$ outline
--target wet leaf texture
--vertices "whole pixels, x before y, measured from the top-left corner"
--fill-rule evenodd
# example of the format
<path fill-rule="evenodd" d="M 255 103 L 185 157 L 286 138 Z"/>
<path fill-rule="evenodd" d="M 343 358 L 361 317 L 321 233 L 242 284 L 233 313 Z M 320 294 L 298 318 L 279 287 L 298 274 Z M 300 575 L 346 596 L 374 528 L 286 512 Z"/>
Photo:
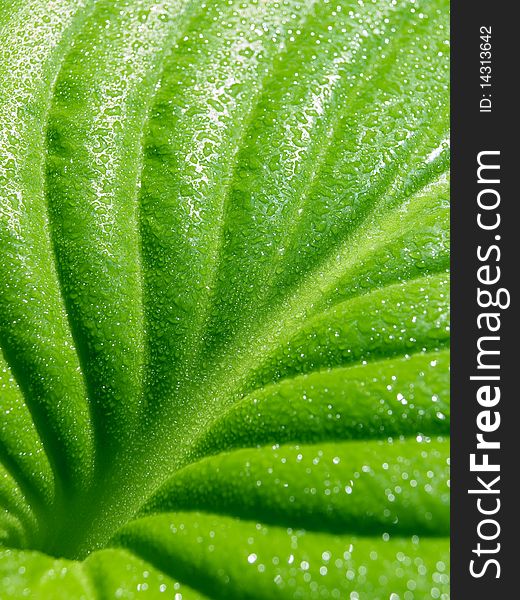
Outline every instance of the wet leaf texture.
<path fill-rule="evenodd" d="M 148 598 L 417 600 L 448 598 L 449 472 L 449 355 L 448 4 L 443 0 L 328 1 L 72 0 L 17 0 L 0 4 L 0 498 L 0 598 L 71 599 Z"/>

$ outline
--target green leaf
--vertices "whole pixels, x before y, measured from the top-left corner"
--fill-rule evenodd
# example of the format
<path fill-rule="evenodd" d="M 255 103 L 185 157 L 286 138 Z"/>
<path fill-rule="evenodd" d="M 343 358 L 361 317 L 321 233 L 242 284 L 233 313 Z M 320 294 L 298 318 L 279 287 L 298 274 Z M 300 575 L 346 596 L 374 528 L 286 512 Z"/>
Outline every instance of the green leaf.
<path fill-rule="evenodd" d="M 449 598 L 449 296 L 448 5 L 446 0 L 375 2 L 188 0 L 17 0 L 0 6 L 0 499 L 0 598 L 104 599 L 108 598 L 242 599 L 345 598 L 367 600 Z"/>
<path fill-rule="evenodd" d="M 438 541 L 399 538 L 395 540 L 371 537 L 337 536 L 287 528 L 271 527 L 252 522 L 194 512 L 173 514 L 169 513 L 132 522 L 120 535 L 120 543 L 147 559 L 160 570 L 167 573 L 175 567 L 184 580 L 195 584 L 212 597 L 237 599 L 262 598 L 298 598 L 358 596 L 364 600 L 400 595 L 407 589 L 419 597 L 440 597 L 440 590 L 446 591 L 448 546 L 439 546 Z"/>

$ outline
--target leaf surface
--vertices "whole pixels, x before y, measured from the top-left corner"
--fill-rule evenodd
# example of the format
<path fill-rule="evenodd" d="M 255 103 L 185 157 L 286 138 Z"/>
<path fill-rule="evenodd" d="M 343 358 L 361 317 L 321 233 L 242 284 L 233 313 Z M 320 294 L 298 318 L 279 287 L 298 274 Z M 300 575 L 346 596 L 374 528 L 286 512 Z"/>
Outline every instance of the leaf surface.
<path fill-rule="evenodd" d="M 0 598 L 85 599 L 160 597 L 193 599 L 342 598 L 374 600 L 449 598 L 449 293 L 448 6 L 444 0 L 379 2 L 256 1 L 140 0 L 32 0 L 0 5 L 0 466 Z"/>

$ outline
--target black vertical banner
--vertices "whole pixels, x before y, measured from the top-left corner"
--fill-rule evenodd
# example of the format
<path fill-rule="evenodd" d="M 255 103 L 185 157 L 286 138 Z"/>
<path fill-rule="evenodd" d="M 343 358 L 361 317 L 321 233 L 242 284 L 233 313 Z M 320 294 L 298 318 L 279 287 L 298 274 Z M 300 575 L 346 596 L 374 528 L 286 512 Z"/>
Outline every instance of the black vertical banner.
<path fill-rule="evenodd" d="M 520 567 L 517 563 L 520 500 L 517 491 L 520 478 L 520 431 L 517 407 L 520 401 L 515 378 L 520 379 L 520 368 L 515 365 L 519 352 L 518 301 L 511 287 L 520 277 L 520 233 L 518 216 L 519 192 L 514 187 L 520 172 L 517 143 L 519 134 L 517 89 L 520 34 L 516 3 L 453 0 L 451 7 L 452 72 L 451 85 L 452 153 L 452 379 L 451 397 L 452 417 L 452 524 L 451 535 L 452 575 L 451 596 L 454 600 L 507 599 L 520 597 Z"/>

